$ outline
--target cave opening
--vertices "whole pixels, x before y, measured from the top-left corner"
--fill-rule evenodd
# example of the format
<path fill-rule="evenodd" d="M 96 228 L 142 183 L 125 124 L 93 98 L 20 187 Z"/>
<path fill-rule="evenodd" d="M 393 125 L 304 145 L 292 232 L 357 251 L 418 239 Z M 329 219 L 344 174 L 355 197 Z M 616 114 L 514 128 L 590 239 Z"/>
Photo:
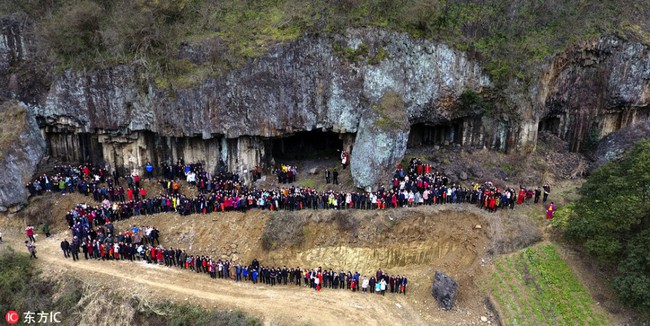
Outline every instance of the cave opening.
<path fill-rule="evenodd" d="M 462 119 L 456 119 L 448 123 L 440 124 L 417 123 L 412 125 L 409 134 L 408 147 L 416 147 L 434 145 L 457 144 L 462 144 L 463 138 L 463 123 Z"/>
<path fill-rule="evenodd" d="M 561 121 L 560 117 L 553 116 L 549 116 L 540 120 L 538 126 L 538 133 L 541 132 L 545 131 L 558 136 L 560 135 L 560 129 Z"/>
<path fill-rule="evenodd" d="M 343 141 L 338 133 L 318 131 L 302 131 L 285 137 L 271 138 L 269 141 L 273 158 L 278 162 L 286 160 L 301 160 L 331 158 L 338 158 L 340 154 L 339 150 L 343 149 Z"/>
<path fill-rule="evenodd" d="M 75 133 L 66 131 L 56 132 L 45 131 L 45 137 L 48 155 L 58 160 L 69 163 L 82 163 L 86 162 L 99 163 L 103 161 L 102 146 L 99 142 L 97 135 L 89 133 Z"/>

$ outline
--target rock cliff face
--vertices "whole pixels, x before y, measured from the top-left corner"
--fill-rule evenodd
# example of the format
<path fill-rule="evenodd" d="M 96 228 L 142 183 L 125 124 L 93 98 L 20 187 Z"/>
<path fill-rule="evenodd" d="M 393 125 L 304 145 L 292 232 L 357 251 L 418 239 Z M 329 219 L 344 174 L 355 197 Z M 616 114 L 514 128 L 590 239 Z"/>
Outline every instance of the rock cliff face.
<path fill-rule="evenodd" d="M 454 110 L 455 99 L 468 90 L 480 92 L 491 84 L 476 62 L 442 44 L 413 39 L 403 34 L 378 30 L 355 30 L 337 38 L 304 38 L 274 48 L 266 55 L 224 75 L 188 89 L 160 89 L 137 65 L 123 66 L 87 73 L 67 71 L 55 78 L 44 103 L 34 107 L 49 144 L 50 152 L 70 160 L 95 160 L 101 157 L 114 165 L 140 169 L 148 160 L 155 164 L 169 157 L 202 160 L 213 168 L 221 158 L 232 170 L 243 172 L 268 158 L 268 151 L 263 140 L 289 135 L 298 131 L 320 130 L 353 135 L 372 122 L 364 120 L 367 112 L 390 91 L 402 102 L 408 121 L 399 138 L 408 138 L 408 125 L 425 122 L 433 125 L 459 123 L 477 113 Z M 352 165 L 355 182 L 360 187 L 374 186 L 378 180 L 370 171 L 360 171 L 372 167 L 386 169 L 400 159 L 406 148 L 406 140 L 397 147 L 390 129 L 384 138 L 365 128 L 364 133 L 352 143 L 352 148 L 386 148 L 391 154 L 385 157 L 369 156 L 372 164 Z M 61 147 L 61 143 L 78 145 Z M 392 119 L 392 111 L 384 119 Z M 382 145 L 375 142 L 382 138 Z"/>
<path fill-rule="evenodd" d="M 41 57 L 32 34 L 33 27 L 27 20 L 14 17 L 7 17 L 0 20 L 0 99 L 13 98 L 25 103 L 34 104 L 41 102 L 46 94 L 50 84 L 47 71 L 50 67 L 45 59 Z"/>
<path fill-rule="evenodd" d="M 605 37 L 578 45 L 553 60 L 529 93 L 517 93 L 508 89 L 496 89 L 478 62 L 444 44 L 413 38 L 405 34 L 373 28 L 350 30 L 344 35 L 330 36 L 309 35 L 274 47 L 266 54 L 239 67 L 184 89 L 161 85 L 139 63 L 86 72 L 70 71 L 42 73 L 36 68 L 33 41 L 29 39 L 30 24 L 5 19 L 0 40 L 0 96 L 28 103 L 38 122 L 50 155 L 63 160 L 105 162 L 114 169 L 141 170 L 148 160 L 155 165 L 167 160 L 204 161 L 211 170 L 222 164 L 243 174 L 257 164 L 279 163 L 272 150 L 273 140 L 300 132 L 322 131 L 338 135 L 346 149 L 351 149 L 351 168 L 355 183 L 358 187 L 373 187 L 384 179 L 376 171 L 386 171 L 401 159 L 408 146 L 457 144 L 499 150 L 529 150 L 534 148 L 538 130 L 547 130 L 570 142 L 572 150 L 578 151 L 609 133 L 648 118 L 648 99 L 650 95 L 650 53 L 647 46 L 613 37 Z M 512 103 L 494 103 L 516 107 L 515 114 L 503 115 L 472 105 L 463 105 L 459 99 L 465 94 L 479 96 L 490 93 L 493 98 L 508 98 Z M 183 45 L 178 55 L 197 64 L 206 59 L 210 42 Z"/>
<path fill-rule="evenodd" d="M 650 47 L 637 43 L 627 42 L 615 37 L 605 37 L 600 39 L 583 43 L 558 56 L 541 79 L 539 84 L 533 93 L 533 103 L 538 120 L 538 128 L 550 131 L 568 141 L 572 151 L 579 151 L 588 147 L 593 148 L 601 138 L 619 129 L 650 118 Z"/>

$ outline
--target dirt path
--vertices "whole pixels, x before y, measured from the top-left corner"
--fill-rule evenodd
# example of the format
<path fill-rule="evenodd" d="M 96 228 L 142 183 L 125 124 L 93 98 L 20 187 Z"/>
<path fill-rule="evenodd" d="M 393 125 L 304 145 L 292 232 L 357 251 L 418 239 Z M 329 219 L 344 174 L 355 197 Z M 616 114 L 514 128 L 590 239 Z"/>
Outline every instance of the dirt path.
<path fill-rule="evenodd" d="M 115 262 L 89 261 L 83 260 L 76 262 L 63 257 L 58 246 L 61 239 L 54 237 L 37 241 L 39 262 L 43 268 L 59 272 L 72 272 L 85 282 L 110 287 L 129 292 L 132 288 L 148 297 L 154 292 L 157 299 L 168 299 L 178 302 L 192 302 L 209 308 L 230 309 L 238 309 L 259 317 L 267 324 L 292 324 L 349 325 L 353 324 L 370 325 L 428 325 L 444 322 L 418 313 L 409 297 L 388 294 L 384 297 L 338 290 L 324 290 L 320 292 L 293 286 L 258 286 L 248 283 L 239 283 L 223 280 L 213 280 L 206 276 L 186 271 L 138 262 L 119 261 Z M 13 238 L 9 242 L 19 250 L 21 244 Z"/>

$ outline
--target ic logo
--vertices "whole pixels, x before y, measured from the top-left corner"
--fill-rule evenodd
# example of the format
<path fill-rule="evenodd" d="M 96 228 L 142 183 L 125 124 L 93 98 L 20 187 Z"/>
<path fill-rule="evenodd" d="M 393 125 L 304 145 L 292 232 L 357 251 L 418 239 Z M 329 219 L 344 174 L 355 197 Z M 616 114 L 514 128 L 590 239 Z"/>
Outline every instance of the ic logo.
<path fill-rule="evenodd" d="M 19 314 L 15 311 L 11 310 L 13 311 L 8 311 L 5 316 L 6 321 L 11 325 L 17 324 L 20 318 Z"/>

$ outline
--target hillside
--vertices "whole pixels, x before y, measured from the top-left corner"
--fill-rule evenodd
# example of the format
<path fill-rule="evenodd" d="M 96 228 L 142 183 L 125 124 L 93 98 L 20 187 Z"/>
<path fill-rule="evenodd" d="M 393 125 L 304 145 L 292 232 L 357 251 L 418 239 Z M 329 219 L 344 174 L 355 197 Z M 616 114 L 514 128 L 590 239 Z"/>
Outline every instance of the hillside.
<path fill-rule="evenodd" d="M 157 167 L 181 159 L 202 163 L 212 171 L 222 167 L 237 172 L 250 182 L 250 170 L 260 167 L 268 173 L 300 152 L 310 159 L 335 158 L 338 150 L 354 151 L 350 165 L 353 186 L 362 189 L 377 188 L 408 150 L 422 146 L 460 147 L 526 154 L 534 151 L 544 133 L 549 133 L 568 143 L 568 151 L 584 153 L 594 149 L 600 139 L 618 130 L 648 119 L 648 81 L 647 2 L 557 2 L 451 1 L 313 1 L 305 5 L 296 1 L 43 1 L 3 2 L 2 43 L 0 50 L 0 98 L 25 102 L 35 121 L 30 132 L 41 132 L 50 158 L 64 162 L 91 162 L 105 164 L 123 174 L 142 171 L 148 161 Z M 0 205 L 13 207 L 18 201 L 2 195 Z M 28 169 L 35 169 L 36 159 Z"/>
<path fill-rule="evenodd" d="M 302 35 L 322 33 L 331 34 L 341 33 L 350 28 L 373 26 L 407 32 L 417 37 L 440 40 L 458 49 L 471 52 L 481 59 L 494 79 L 505 84 L 512 78 L 527 79 L 538 75 L 543 64 L 575 43 L 608 34 L 616 34 L 645 42 L 649 42 L 648 5 L 647 1 L 627 1 L 617 0 L 600 2 L 584 1 L 559 2 L 555 1 L 513 2 L 496 0 L 482 1 L 401 0 L 397 1 L 361 0 L 310 1 L 306 3 L 292 0 L 234 1 L 186 0 L 138 1 L 54 1 L 27 0 L 19 2 L 5 2 L 0 10 L 3 15 L 16 15 L 26 18 L 35 28 L 39 42 L 35 46 L 55 56 L 47 58 L 59 65 L 76 69 L 103 67 L 143 60 L 151 71 L 158 72 L 160 84 L 172 83 L 182 87 L 240 65 L 249 59 L 259 57 L 276 44 L 296 39 Z M 182 55 L 190 43 L 212 49 L 209 53 Z M 195 56 L 205 56 L 205 62 L 196 65 Z M 341 48 L 342 55 L 355 55 L 346 48 Z"/>
<path fill-rule="evenodd" d="M 70 325 L 516 325 L 635 324 L 648 319 L 650 257 L 645 254 L 649 231 L 650 142 L 650 110 L 650 0 L 561 1 L 430 0 L 0 0 L 0 227 L 4 240 L 0 245 L 0 310 L 63 310 Z M 81 189 L 125 187 L 129 175 L 139 175 L 148 198 L 122 203 L 108 190 L 114 208 L 89 212 L 112 220 L 118 233 L 135 225 L 159 227 L 161 245 L 247 265 L 257 258 L 264 265 L 341 270 L 371 276 L 380 268 L 389 274 L 409 276 L 409 294 L 372 295 L 340 290 L 238 283 L 176 268 L 137 262 L 64 259 L 58 244 L 71 233 L 64 217 L 79 204 L 102 205 L 89 193 L 61 193 L 67 181 Z M 515 197 L 528 200 L 492 211 L 468 203 L 391 208 L 402 189 L 403 199 L 437 195 L 498 206 Z M 432 280 L 439 270 L 458 281 L 458 297 L 454 309 L 442 310 L 432 295 Z M 24 243 L 26 225 L 37 226 L 38 260 L 28 260 Z M 165 179 L 176 179 L 179 196 L 167 204 L 151 200 L 164 192 Z M 343 202 L 346 196 L 357 199 L 354 209 L 314 209 L 313 203 Z M 388 210 L 359 210 L 376 195 L 385 198 Z M 171 212 L 141 216 L 138 211 L 179 203 Z M 228 208 L 236 196 L 246 212 L 197 213 Z M 550 188 L 550 202 L 531 203 L 533 194 L 539 196 Z M 46 239 L 40 230 L 47 224 L 54 235 Z M 252 207 L 254 203 L 272 204 L 272 211 Z M 544 218 L 549 208 L 557 209 L 554 220 Z"/>

